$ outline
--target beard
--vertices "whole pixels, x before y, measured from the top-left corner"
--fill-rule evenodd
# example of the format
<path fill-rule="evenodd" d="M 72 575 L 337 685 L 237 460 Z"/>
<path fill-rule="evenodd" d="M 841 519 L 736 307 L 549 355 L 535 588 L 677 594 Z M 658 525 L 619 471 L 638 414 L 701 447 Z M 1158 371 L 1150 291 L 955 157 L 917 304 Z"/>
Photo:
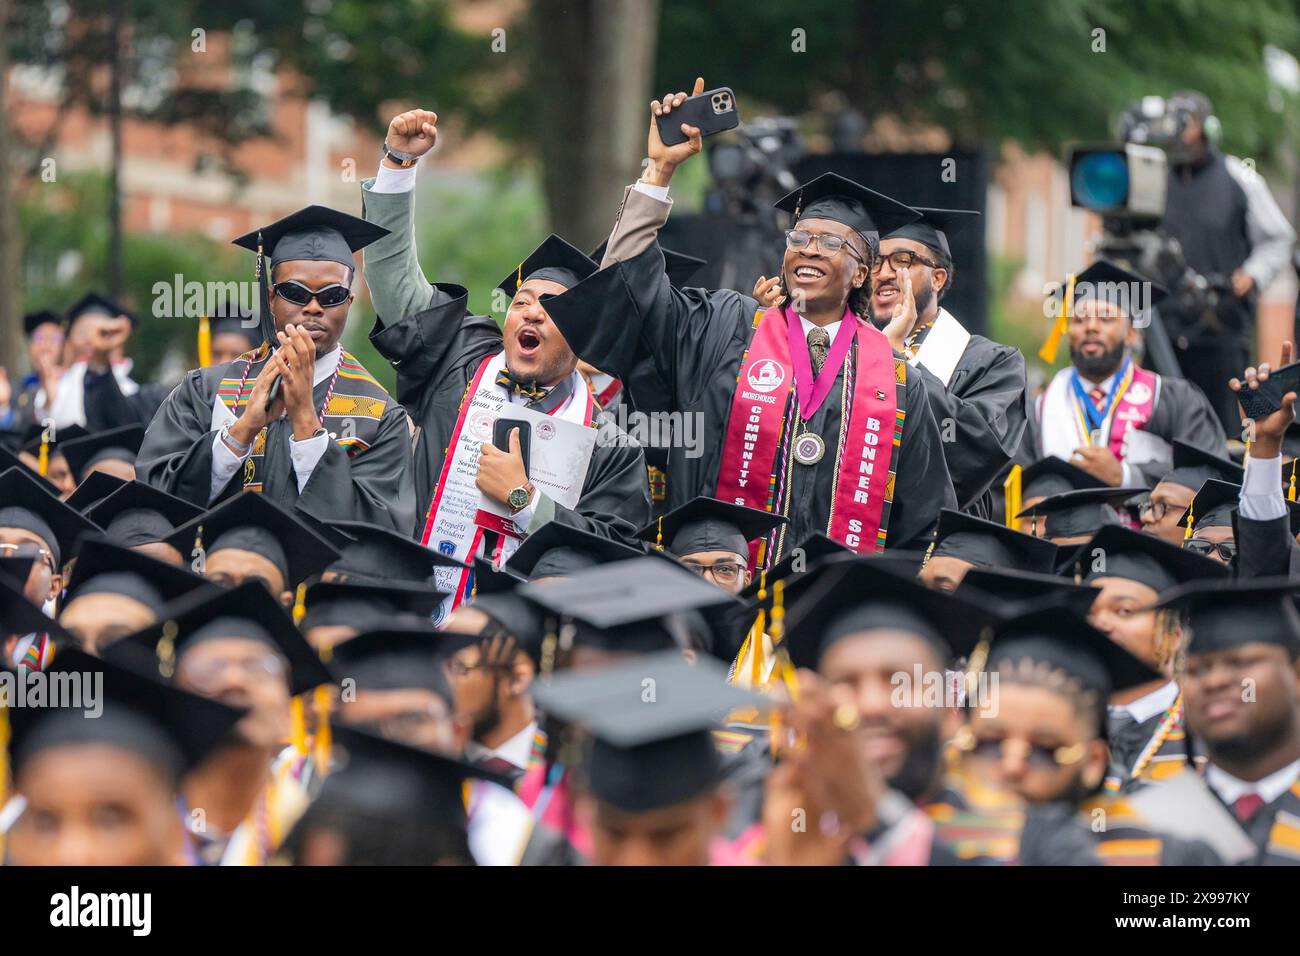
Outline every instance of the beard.
<path fill-rule="evenodd" d="M 1099 381 L 1113 374 L 1119 367 L 1123 358 L 1125 346 L 1122 342 L 1113 348 L 1095 357 L 1084 356 L 1070 345 L 1070 354 L 1071 362 L 1082 376 L 1093 381 Z"/>
<path fill-rule="evenodd" d="M 907 749 L 903 762 L 896 773 L 889 778 L 888 784 L 915 802 L 932 790 L 937 783 L 942 762 L 943 743 L 940 724 L 936 723 L 916 731 L 911 731 L 905 737 Z"/>
<path fill-rule="evenodd" d="M 936 300 L 936 295 L 930 275 L 927 273 L 922 285 L 918 287 L 914 286 L 913 292 L 916 312 L 918 320 L 927 313 Z M 876 312 L 874 305 L 874 298 L 868 297 L 868 308 L 871 320 L 874 325 L 882 329 L 887 326 L 893 314 L 881 314 Z M 893 285 L 897 286 L 897 280 L 892 280 Z"/>
<path fill-rule="evenodd" d="M 1214 760 L 1226 759 L 1230 762 L 1247 762 L 1254 758 L 1277 749 L 1284 744 L 1291 733 L 1293 717 L 1289 714 L 1282 714 L 1277 719 L 1257 727 L 1251 732 L 1229 737 L 1216 738 L 1202 737 L 1201 741 Z"/>

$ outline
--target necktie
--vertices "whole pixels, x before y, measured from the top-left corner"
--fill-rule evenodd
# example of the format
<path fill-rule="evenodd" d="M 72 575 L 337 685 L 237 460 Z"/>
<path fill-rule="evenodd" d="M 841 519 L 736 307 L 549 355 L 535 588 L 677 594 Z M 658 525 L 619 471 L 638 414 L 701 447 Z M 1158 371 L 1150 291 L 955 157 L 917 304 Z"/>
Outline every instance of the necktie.
<path fill-rule="evenodd" d="M 1107 396 L 1107 392 L 1099 386 L 1095 386 L 1089 393 L 1091 399 L 1098 410 L 1102 410 Z"/>
<path fill-rule="evenodd" d="M 529 399 L 527 406 L 548 414 L 563 403 L 572 392 L 572 377 L 567 377 L 549 390 L 535 382 L 524 382 L 515 377 L 508 369 L 503 368 L 496 380 L 496 384 L 515 394 L 521 395 Z"/>
<path fill-rule="evenodd" d="M 1265 802 L 1258 793 L 1247 793 L 1238 798 L 1233 805 L 1234 814 L 1241 823 L 1247 823 Z"/>
<path fill-rule="evenodd" d="M 816 327 L 808 332 L 807 339 L 814 375 L 820 374 L 826 362 L 830 341 L 829 335 L 824 328 Z"/>

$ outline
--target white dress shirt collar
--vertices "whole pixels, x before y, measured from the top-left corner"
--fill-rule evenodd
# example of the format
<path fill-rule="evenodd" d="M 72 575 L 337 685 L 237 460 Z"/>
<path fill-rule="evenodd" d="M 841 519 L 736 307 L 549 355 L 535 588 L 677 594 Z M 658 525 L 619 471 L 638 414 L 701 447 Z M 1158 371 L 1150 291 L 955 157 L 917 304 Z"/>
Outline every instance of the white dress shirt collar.
<path fill-rule="evenodd" d="M 313 375 L 313 386 L 317 385 L 331 377 L 334 373 L 341 359 L 342 348 L 340 343 L 332 350 L 315 360 Z"/>
<path fill-rule="evenodd" d="M 837 320 L 820 327 L 826 331 L 829 337 L 831 342 L 833 342 L 843 320 Z M 806 341 L 810 330 L 819 327 L 803 316 L 799 316 L 804 337 Z"/>
<path fill-rule="evenodd" d="M 1136 700 L 1124 705 L 1117 705 L 1111 710 L 1126 712 L 1137 723 L 1141 723 L 1165 711 L 1172 706 L 1178 695 L 1178 686 L 1176 682 L 1171 681 L 1166 684 Z"/>
<path fill-rule="evenodd" d="M 534 735 L 537 729 L 537 723 L 533 721 L 515 735 L 496 748 L 487 748 L 473 741 L 466 745 L 466 756 L 472 759 L 484 759 L 490 757 L 497 757 L 522 770 L 527 769 Z"/>
<path fill-rule="evenodd" d="M 1300 774 L 1300 760 L 1298 760 L 1257 781 L 1244 781 L 1231 775 L 1213 763 L 1208 764 L 1206 771 L 1206 782 L 1224 802 L 1230 805 L 1243 796 L 1250 794 L 1257 794 L 1267 803 L 1271 803 L 1284 794 L 1296 781 Z"/>

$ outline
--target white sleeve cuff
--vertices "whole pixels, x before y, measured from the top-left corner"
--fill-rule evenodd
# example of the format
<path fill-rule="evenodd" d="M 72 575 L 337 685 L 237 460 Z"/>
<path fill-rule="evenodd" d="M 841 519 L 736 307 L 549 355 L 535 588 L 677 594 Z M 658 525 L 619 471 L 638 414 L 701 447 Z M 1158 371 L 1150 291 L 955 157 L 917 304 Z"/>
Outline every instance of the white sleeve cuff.
<path fill-rule="evenodd" d="M 395 169 L 385 165 L 381 161 L 377 174 L 368 190 L 373 193 L 398 193 L 409 192 L 414 189 L 417 165 L 402 169 Z"/>
<path fill-rule="evenodd" d="M 526 533 L 532 522 L 541 491 L 534 485 L 534 490 L 528 504 L 522 509 L 511 516 L 511 520 L 517 528 Z"/>
<path fill-rule="evenodd" d="M 667 202 L 669 198 L 669 187 L 651 184 L 638 180 L 633 186 L 634 189 L 653 198 L 662 202 Z"/>
<path fill-rule="evenodd" d="M 221 438 L 221 432 L 214 435 L 212 450 L 210 501 L 214 500 L 240 467 L 247 456 L 237 457 Z"/>
<path fill-rule="evenodd" d="M 1126 461 L 1121 463 L 1122 470 L 1121 487 L 1142 487 L 1147 484 L 1146 480 L 1142 477 L 1141 473 L 1132 465 Z"/>
<path fill-rule="evenodd" d="M 1247 458 L 1245 474 L 1239 499 L 1239 516 L 1254 520 L 1274 520 L 1286 516 L 1288 511 L 1282 488 L 1282 472 L 1281 455 L 1269 459 Z"/>
<path fill-rule="evenodd" d="M 310 479 L 315 468 L 328 447 L 329 435 L 322 430 L 315 435 L 300 442 L 290 438 L 290 451 L 299 493 L 301 493 Z"/>

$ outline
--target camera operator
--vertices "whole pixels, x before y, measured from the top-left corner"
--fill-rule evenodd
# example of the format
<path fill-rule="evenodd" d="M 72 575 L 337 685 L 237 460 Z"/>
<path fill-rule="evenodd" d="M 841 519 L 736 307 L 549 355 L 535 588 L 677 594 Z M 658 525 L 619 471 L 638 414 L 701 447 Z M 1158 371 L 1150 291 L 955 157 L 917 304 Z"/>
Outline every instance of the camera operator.
<path fill-rule="evenodd" d="M 1182 91 L 1168 98 L 1167 114 L 1177 122 L 1178 136 L 1166 146 L 1170 165 L 1164 230 L 1180 243 L 1188 266 L 1220 294 L 1212 298 L 1212 315 L 1191 314 L 1185 304 L 1174 299 L 1161 310 L 1174 343 L 1184 376 L 1202 388 L 1230 435 L 1238 430 L 1239 418 L 1234 395 L 1224 384 L 1247 363 L 1259 295 L 1290 260 L 1295 233 L 1273 198 L 1262 176 L 1237 157 L 1224 154 L 1215 145 L 1219 125 L 1208 98 L 1197 91 Z"/>

